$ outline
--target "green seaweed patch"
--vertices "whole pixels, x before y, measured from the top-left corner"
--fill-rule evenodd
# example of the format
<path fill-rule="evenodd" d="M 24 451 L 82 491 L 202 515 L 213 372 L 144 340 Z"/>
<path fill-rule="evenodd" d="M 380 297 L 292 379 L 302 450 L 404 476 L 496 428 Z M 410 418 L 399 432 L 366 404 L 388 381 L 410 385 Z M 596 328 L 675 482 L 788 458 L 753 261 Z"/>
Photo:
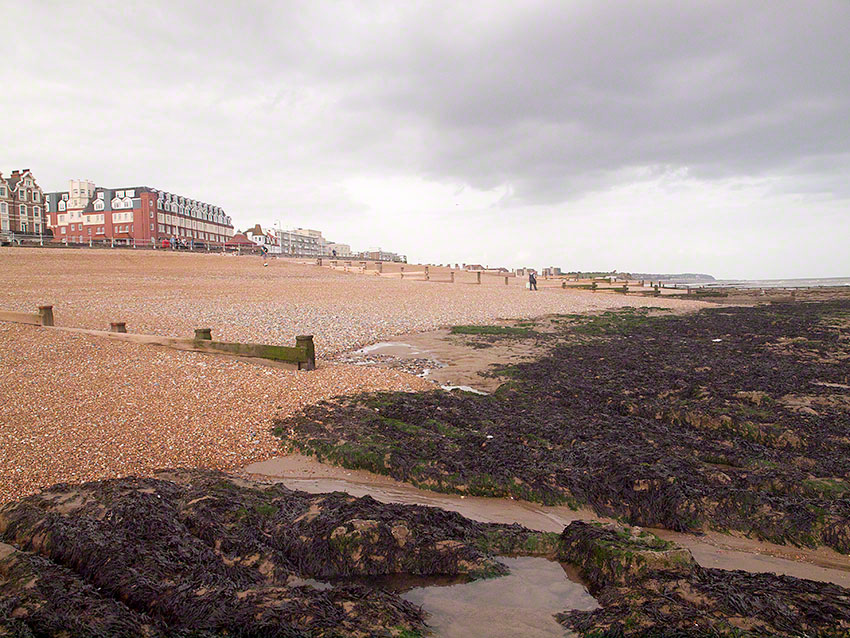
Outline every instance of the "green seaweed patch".
<path fill-rule="evenodd" d="M 407 423 L 397 419 L 381 416 L 380 419 L 382 423 L 402 432 L 415 435 L 423 431 L 423 428 L 414 424 Z"/>
<path fill-rule="evenodd" d="M 840 498 L 850 494 L 850 482 L 839 478 L 815 478 L 802 481 L 803 489 L 806 494 L 815 498 Z"/>

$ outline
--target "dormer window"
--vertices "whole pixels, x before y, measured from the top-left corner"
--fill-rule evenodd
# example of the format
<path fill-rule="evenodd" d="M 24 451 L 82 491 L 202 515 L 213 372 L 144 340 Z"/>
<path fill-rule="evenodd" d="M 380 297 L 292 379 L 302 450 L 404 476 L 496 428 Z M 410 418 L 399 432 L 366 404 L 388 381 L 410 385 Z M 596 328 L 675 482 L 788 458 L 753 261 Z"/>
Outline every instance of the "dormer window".
<path fill-rule="evenodd" d="M 94 204 L 94 210 L 97 211 L 103 211 L 105 208 L 105 203 L 102 199 L 98 199 Z"/>
<path fill-rule="evenodd" d="M 66 201 L 63 199 L 58 202 L 58 210 L 61 211 L 65 211 L 66 209 Z"/>

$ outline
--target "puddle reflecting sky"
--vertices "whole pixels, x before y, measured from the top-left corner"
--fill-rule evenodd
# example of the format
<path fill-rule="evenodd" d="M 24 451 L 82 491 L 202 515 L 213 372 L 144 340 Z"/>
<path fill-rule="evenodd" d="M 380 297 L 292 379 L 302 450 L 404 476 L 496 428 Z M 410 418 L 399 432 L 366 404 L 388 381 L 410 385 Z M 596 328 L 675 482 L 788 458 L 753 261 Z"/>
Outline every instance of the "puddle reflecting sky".
<path fill-rule="evenodd" d="M 405 593 L 404 598 L 424 608 L 430 614 L 429 623 L 438 638 L 469 638 L 474 637 L 503 638 L 515 638 L 519 636 L 564 638 L 567 633 L 553 618 L 554 613 L 571 609 L 589 610 L 597 608 L 598 604 L 582 584 L 570 580 L 560 564 L 541 558 L 500 558 L 511 570 L 511 574 L 505 577 L 447 586 L 417 587 Z"/>

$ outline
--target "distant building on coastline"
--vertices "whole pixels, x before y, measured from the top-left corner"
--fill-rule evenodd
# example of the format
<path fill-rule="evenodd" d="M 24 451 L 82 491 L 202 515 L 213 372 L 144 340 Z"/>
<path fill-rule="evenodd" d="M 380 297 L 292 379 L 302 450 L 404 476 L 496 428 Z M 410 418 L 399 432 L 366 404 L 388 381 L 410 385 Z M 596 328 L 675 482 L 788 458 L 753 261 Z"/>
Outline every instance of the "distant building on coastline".
<path fill-rule="evenodd" d="M 359 253 L 355 256 L 360 259 L 375 261 L 397 262 L 402 263 L 407 263 L 407 258 L 405 255 L 401 255 L 388 251 L 384 251 L 380 248 L 373 248 Z"/>
<path fill-rule="evenodd" d="M 350 257 L 352 254 L 351 246 L 347 244 L 328 242 L 325 247 L 326 250 L 325 255 L 333 257 Z"/>
<path fill-rule="evenodd" d="M 551 266 L 543 269 L 541 273 L 543 277 L 556 277 L 562 275 L 562 271 L 560 267 Z"/>
<path fill-rule="evenodd" d="M 385 261 L 406 262 L 405 256 L 375 248 L 357 253 L 353 252 L 349 244 L 330 241 L 324 237 L 322 231 L 306 228 L 298 228 L 290 230 L 285 230 L 278 228 L 271 230 L 265 230 L 258 224 L 243 233 L 246 238 L 259 246 L 266 245 L 271 253 L 287 257 L 306 258 L 332 257 L 347 258 L 355 258 L 378 261 Z"/>
<path fill-rule="evenodd" d="M 42 235 L 46 229 L 46 221 L 43 192 L 29 168 L 21 170 L 13 170 L 10 176 L 5 179 L 0 172 L 0 240 L 8 241 L 16 235 Z"/>
<path fill-rule="evenodd" d="M 124 243 L 153 244 L 172 237 L 196 244 L 225 244 L 234 234 L 232 220 L 221 207 L 146 186 L 115 188 L 99 187 L 87 180 L 69 180 L 69 191 L 48 193 L 44 196 L 49 225 L 53 232 L 53 241 L 64 243 L 87 243 L 97 241 L 108 241 Z"/>
<path fill-rule="evenodd" d="M 248 230 L 243 233 L 245 237 L 259 247 L 265 246 L 268 250 L 270 254 L 281 254 L 281 249 L 279 237 L 272 231 L 264 231 L 258 223 L 254 228 Z"/>

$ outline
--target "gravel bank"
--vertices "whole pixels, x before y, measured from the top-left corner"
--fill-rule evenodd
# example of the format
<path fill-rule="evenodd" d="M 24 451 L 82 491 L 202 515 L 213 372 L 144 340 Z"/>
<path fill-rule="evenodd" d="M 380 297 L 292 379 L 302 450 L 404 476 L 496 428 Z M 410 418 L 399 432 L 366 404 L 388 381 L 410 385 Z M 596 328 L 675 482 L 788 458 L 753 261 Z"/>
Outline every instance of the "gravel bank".
<path fill-rule="evenodd" d="M 485 278 L 486 285 L 454 284 L 385 278 L 370 274 L 347 273 L 274 259 L 263 269 L 261 258 L 119 250 L 4 249 L 0 249 L 0 271 L 6 284 L 0 292 L 0 309 L 32 311 L 38 303 L 54 303 L 57 325 L 106 329 L 111 321 L 127 321 L 129 331 L 189 337 L 195 327 L 213 327 L 213 337 L 291 345 L 296 334 L 315 334 L 318 357 L 328 356 L 396 335 L 432 330 L 446 325 L 490 322 L 497 318 L 527 318 L 552 313 L 573 313 L 627 306 L 655 306 L 686 309 L 703 307 L 699 302 L 550 289 L 531 292 L 518 285 L 505 286 L 501 277 Z"/>
<path fill-rule="evenodd" d="M 432 387 L 419 378 L 392 370 L 332 364 L 310 373 L 263 367 L 227 358 L 121 342 L 15 324 L 0 324 L 0 502 L 18 499 L 53 483 L 150 474 L 155 468 L 184 466 L 225 469 L 268 458 L 279 452 L 279 444 L 268 431 L 275 416 L 289 414 L 311 402 L 342 394 L 383 389 L 415 390 Z"/>

